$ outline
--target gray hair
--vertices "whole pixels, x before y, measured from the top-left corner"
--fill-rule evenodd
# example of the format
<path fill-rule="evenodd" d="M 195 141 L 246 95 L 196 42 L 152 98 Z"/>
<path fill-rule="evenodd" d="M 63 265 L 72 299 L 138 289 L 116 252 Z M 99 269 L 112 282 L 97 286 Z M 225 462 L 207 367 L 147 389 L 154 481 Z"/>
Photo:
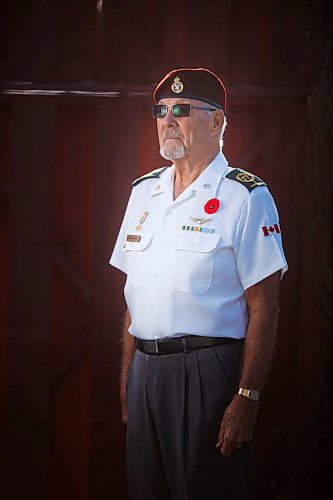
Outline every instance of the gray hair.
<path fill-rule="evenodd" d="M 227 120 L 223 110 L 219 109 L 220 108 L 216 108 L 213 110 L 204 110 L 203 112 L 207 113 L 208 115 L 213 111 L 221 111 L 223 114 L 223 122 L 219 139 L 220 150 L 222 151 L 224 142 L 224 136 L 225 130 L 227 126 Z"/>
<path fill-rule="evenodd" d="M 220 138 L 219 139 L 220 149 L 222 152 L 224 141 L 224 133 L 227 126 L 227 121 L 226 117 L 223 112 L 223 114 L 224 118 L 223 123 L 221 130 Z"/>

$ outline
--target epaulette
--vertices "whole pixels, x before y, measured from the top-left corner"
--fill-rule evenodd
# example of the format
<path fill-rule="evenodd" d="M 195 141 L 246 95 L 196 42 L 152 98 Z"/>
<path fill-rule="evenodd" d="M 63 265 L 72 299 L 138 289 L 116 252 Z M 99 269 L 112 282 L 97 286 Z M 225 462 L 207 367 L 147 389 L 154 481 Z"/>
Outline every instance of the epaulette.
<path fill-rule="evenodd" d="M 250 192 L 254 189 L 259 186 L 267 186 L 267 185 L 263 180 L 249 172 L 236 168 L 226 175 L 226 178 L 236 181 L 240 183 L 246 187 Z"/>
<path fill-rule="evenodd" d="M 162 167 L 157 169 L 156 169 L 136 179 L 132 182 L 132 186 L 136 186 L 137 185 L 142 181 L 149 179 L 155 178 L 159 178 L 161 173 L 166 169 L 169 167 Z"/>

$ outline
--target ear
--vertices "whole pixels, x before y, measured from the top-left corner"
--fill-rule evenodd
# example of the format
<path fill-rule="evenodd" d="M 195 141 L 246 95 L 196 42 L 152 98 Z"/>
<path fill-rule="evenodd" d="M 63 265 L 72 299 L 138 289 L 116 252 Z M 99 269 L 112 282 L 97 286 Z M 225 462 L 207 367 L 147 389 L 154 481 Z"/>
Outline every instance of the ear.
<path fill-rule="evenodd" d="M 224 115 L 222 111 L 223 110 L 215 110 L 213 114 L 212 130 L 212 134 L 215 135 L 219 133 L 220 133 L 221 130 L 223 125 L 224 119 Z"/>

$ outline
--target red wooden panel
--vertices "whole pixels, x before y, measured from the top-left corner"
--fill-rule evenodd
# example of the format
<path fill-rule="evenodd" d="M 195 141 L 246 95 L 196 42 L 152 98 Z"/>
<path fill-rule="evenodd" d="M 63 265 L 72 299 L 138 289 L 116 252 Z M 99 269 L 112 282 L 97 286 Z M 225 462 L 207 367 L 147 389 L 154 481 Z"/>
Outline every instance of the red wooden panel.
<path fill-rule="evenodd" d="M 81 103 L 76 104 L 64 102 L 57 107 L 55 126 L 55 166 L 53 199 L 55 239 L 52 310 L 52 365 L 53 373 L 52 458 L 52 471 L 49 488 L 53 498 L 86 499 L 88 494 L 90 449 L 91 403 L 91 391 L 92 373 L 90 349 L 91 321 L 91 289 L 93 278 L 94 231 L 93 231 L 95 183 L 95 109 L 93 105 Z"/>
<path fill-rule="evenodd" d="M 104 63 L 103 74 L 109 81 L 120 82 L 140 83 L 149 81 L 149 70 L 146 65 L 150 63 L 151 56 L 150 55 L 151 50 L 149 36 L 151 23 L 155 22 L 147 8 L 147 2 L 137 2 L 133 0 L 118 0 L 114 2 L 105 2 L 103 8 L 104 13 L 103 22 L 104 58 Z M 136 63 L 132 64 L 135 59 Z"/>
<path fill-rule="evenodd" d="M 56 111 L 42 99 L 12 97 L 13 113 L 5 101 L 0 105 L 0 123 L 4 125 L 0 140 L 0 297 L 0 402 L 4 424 L 8 479 L 20 477 L 20 481 L 12 481 L 16 496 L 26 488 L 43 498 L 87 499 L 125 498 L 125 429 L 119 421 L 118 382 L 123 277 L 107 264 L 134 177 L 166 163 L 159 155 L 155 124 L 150 115 L 150 98 L 127 96 L 128 83 L 148 90 L 166 71 L 177 65 L 204 65 L 216 70 L 230 86 L 225 152 L 231 163 L 255 172 L 268 181 L 279 207 L 290 270 L 282 286 L 279 334 L 273 365 L 258 422 L 258 470 L 260 498 L 304 498 L 318 492 L 325 472 L 328 386 L 327 365 L 330 351 L 326 335 L 332 318 L 327 304 L 331 293 L 329 257 L 331 180 L 327 149 L 329 78 L 330 45 L 324 45 L 329 18 L 328 2 L 248 1 L 181 0 L 168 7 L 152 0 L 103 2 L 96 26 L 96 1 L 49 2 L 47 10 L 43 0 L 28 3 L 5 0 L 1 3 L 0 72 L 3 79 L 23 78 L 53 85 L 52 80 L 76 82 L 75 86 L 101 87 L 112 81 L 123 94 L 115 100 L 53 97 Z M 8 310 L 10 315 L 12 342 L 10 362 L 6 362 Z M 309 109 L 303 87 L 309 82 L 313 91 Z M 45 471 L 50 470 L 47 486 Z"/>
<path fill-rule="evenodd" d="M 1 160 L 0 165 L 0 427 L 4 416 L 7 375 L 7 357 L 8 339 L 7 335 L 8 315 L 8 297 L 9 277 L 10 255 L 9 228 L 9 208 L 8 210 L 9 196 L 10 168 L 10 111 L 8 103 L 0 103 L 0 125 L 2 132 L 0 135 L 0 156 Z"/>
<path fill-rule="evenodd" d="M 5 459 L 2 469 L 4 473 L 3 484 L 5 498 L 11 495 L 19 497 L 27 490 L 36 497 L 45 495 L 48 457 L 49 377 L 49 313 L 51 274 L 50 188 L 51 184 L 52 156 L 51 152 L 53 107 L 48 99 L 36 99 L 32 97 L 26 100 L 18 99 L 11 103 L 11 174 L 9 208 L 11 226 L 9 231 L 11 256 L 10 264 L 8 331 L 9 335 L 7 401 L 5 425 L 6 432 L 4 441 Z"/>
<path fill-rule="evenodd" d="M 94 284 L 92 324 L 93 390 L 92 398 L 91 467 L 90 498 L 126 498 L 125 467 L 125 426 L 121 423 L 120 416 L 118 383 L 119 374 L 121 325 L 125 307 L 122 290 L 124 283 L 124 277 L 109 265 L 108 261 L 116 238 L 131 188 L 131 181 L 139 175 L 139 135 L 137 124 L 140 120 L 142 107 L 141 99 L 134 98 L 128 99 L 121 98 L 102 101 L 98 102 L 96 123 L 97 127 L 96 142 L 97 159 L 96 180 L 95 225 Z"/>
<path fill-rule="evenodd" d="M 93 105 L 63 104 L 57 107 L 55 130 L 55 162 L 54 191 L 55 243 L 74 266 L 87 285 L 91 285 L 92 277 L 92 259 L 94 243 L 93 232 L 93 214 L 95 186 L 95 120 L 94 109 Z"/>
<path fill-rule="evenodd" d="M 8 372 L 8 298 L 9 276 L 10 257 L 9 234 L 9 224 L 7 211 L 3 209 L 2 203 L 0 201 L 0 438 L 2 442 L 4 438 L 4 424 L 7 400 L 6 399 L 7 394 Z M 0 444 L 0 466 L 5 458 L 4 454 L 4 448 Z"/>
<path fill-rule="evenodd" d="M 94 78 L 96 13 L 96 2 L 92 0 L 57 0 L 47 3 L 47 9 L 44 0 L 36 0 L 29 2 L 2 0 L 0 8 L 1 33 L 3 34 L 0 39 L 0 71 L 1 79 L 9 81 L 20 80 L 31 82 L 42 81 L 68 81 L 79 78 L 84 80 Z"/>
<path fill-rule="evenodd" d="M 2 131 L 0 135 L 0 156 L 1 160 L 0 165 L 0 439 L 3 440 L 4 436 L 4 423 L 6 407 L 6 403 L 8 359 L 8 308 L 10 253 L 10 240 L 9 236 L 10 232 L 9 209 L 10 156 L 10 111 L 8 103 L 0 102 L 0 127 Z M 4 459 L 2 446 L 0 446 L 0 465 Z"/>
<path fill-rule="evenodd" d="M 225 134 L 224 145 L 224 151 L 228 160 L 230 165 L 237 166 L 255 173 L 256 175 L 264 177 L 264 174 L 261 159 L 261 149 L 262 151 L 261 139 L 263 127 L 263 109 L 259 102 L 245 105 L 240 102 L 234 105 L 230 102 L 228 108 L 227 118 L 228 122 Z"/>
<path fill-rule="evenodd" d="M 57 22 L 56 27 L 55 38 L 57 42 L 57 65 L 55 69 L 50 68 L 55 74 L 54 79 L 65 81 L 90 80 L 96 77 L 95 71 L 96 45 L 96 18 L 97 14 L 96 10 L 97 0 L 67 0 L 63 1 L 54 2 L 57 6 L 57 11 L 55 14 Z M 48 56 L 49 62 L 52 64 L 50 53 Z"/>
<path fill-rule="evenodd" d="M 234 6 L 233 0 L 223 0 L 219 2 L 212 0 L 207 0 L 203 2 L 192 2 L 190 6 L 186 5 L 186 16 L 188 20 L 188 24 L 186 32 L 186 47 L 187 51 L 184 61 L 187 65 L 200 67 L 203 66 L 211 69 L 221 75 L 222 79 L 229 83 L 230 75 L 230 65 L 232 61 L 230 55 L 233 38 L 231 34 L 234 29 L 231 16 Z"/>
<path fill-rule="evenodd" d="M 52 412 L 52 432 L 51 436 L 52 444 L 52 463 L 50 469 L 49 494 L 48 498 L 53 500 L 64 499 L 72 500 L 76 499 L 85 500 L 89 498 L 88 493 L 90 457 L 91 396 L 91 357 L 89 353 L 80 356 L 65 378 L 57 385 L 53 399 Z"/>
<path fill-rule="evenodd" d="M 8 102 L 0 102 L 0 122 L 1 126 L 0 143 L 1 160 L 0 165 L 0 172 L 1 186 L 3 186 L 3 183 L 8 183 L 10 179 L 10 153 L 11 155 L 10 146 L 10 119 L 11 121 L 10 107 Z"/>
<path fill-rule="evenodd" d="M 70 281 L 67 275 L 55 266 L 53 273 L 53 289 L 52 312 L 52 347 L 51 356 L 52 368 L 55 380 L 55 384 L 61 382 L 62 378 L 67 375 L 66 364 L 69 363 L 68 370 L 75 362 L 77 357 L 86 349 L 89 344 L 90 334 L 90 304 L 80 294 L 80 290 L 76 289 Z"/>
<path fill-rule="evenodd" d="M 138 158 L 139 168 L 139 174 L 141 175 L 161 166 L 172 164 L 161 157 L 159 153 L 159 146 L 156 125 L 156 120 L 152 118 L 151 107 L 153 102 L 147 99 L 142 104 L 141 112 L 137 126 L 137 130 L 139 135 L 139 154 Z"/>

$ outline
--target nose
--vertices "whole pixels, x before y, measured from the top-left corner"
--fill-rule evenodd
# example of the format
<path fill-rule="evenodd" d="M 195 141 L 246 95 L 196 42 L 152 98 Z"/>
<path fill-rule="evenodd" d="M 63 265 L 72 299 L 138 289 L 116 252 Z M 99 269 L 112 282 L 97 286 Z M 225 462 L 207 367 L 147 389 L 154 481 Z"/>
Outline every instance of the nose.
<path fill-rule="evenodd" d="M 168 127 L 171 126 L 177 126 L 177 122 L 171 110 L 171 107 L 169 107 L 166 115 L 163 119 L 163 125 Z"/>

